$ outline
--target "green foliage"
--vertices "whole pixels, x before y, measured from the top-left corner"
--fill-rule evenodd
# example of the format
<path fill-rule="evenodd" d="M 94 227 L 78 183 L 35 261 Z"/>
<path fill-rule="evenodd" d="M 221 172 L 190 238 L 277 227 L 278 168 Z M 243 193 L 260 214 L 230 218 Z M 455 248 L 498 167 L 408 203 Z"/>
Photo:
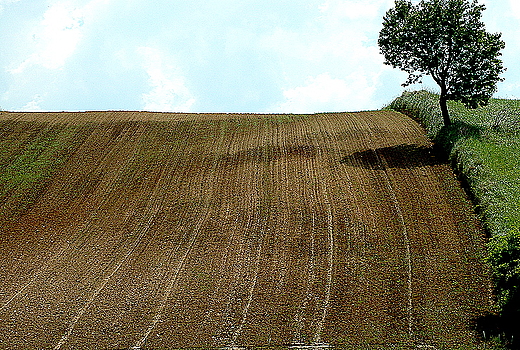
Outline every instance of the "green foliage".
<path fill-rule="evenodd" d="M 404 86 L 420 82 L 423 75 L 430 75 L 441 89 L 440 102 L 445 125 L 450 124 L 446 106 L 446 100 L 460 101 L 467 107 L 476 108 L 487 104 L 495 91 L 497 82 L 502 81 L 499 75 L 505 70 L 499 57 L 505 45 L 499 33 L 493 34 L 487 33 L 481 19 L 485 6 L 479 5 L 477 1 L 459 0 L 421 0 L 415 7 L 409 0 L 395 0 L 395 7 L 389 10 L 384 17 L 383 28 L 380 32 L 378 42 L 381 52 L 385 57 L 385 64 L 401 69 L 409 74 Z"/>
<path fill-rule="evenodd" d="M 498 303 L 502 310 L 506 310 L 510 313 L 520 314 L 520 228 L 515 228 L 509 234 L 503 235 L 498 235 L 493 237 L 488 244 L 489 250 L 489 261 L 492 267 L 496 286 Z"/>

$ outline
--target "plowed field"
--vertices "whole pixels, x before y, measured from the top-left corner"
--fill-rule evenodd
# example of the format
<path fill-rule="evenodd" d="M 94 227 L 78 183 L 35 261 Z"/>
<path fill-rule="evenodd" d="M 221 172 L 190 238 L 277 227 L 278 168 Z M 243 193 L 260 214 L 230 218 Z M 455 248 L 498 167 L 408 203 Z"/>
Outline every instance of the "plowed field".
<path fill-rule="evenodd" d="M 471 323 L 490 308 L 489 280 L 481 259 L 484 241 L 467 199 L 447 164 L 435 156 L 421 128 L 410 119 L 393 111 L 304 115 L 235 115 L 122 112 L 76 113 L 1 113 L 0 118 L 0 349 L 142 349 L 266 347 L 380 349 L 463 349 L 475 348 L 478 340 Z"/>

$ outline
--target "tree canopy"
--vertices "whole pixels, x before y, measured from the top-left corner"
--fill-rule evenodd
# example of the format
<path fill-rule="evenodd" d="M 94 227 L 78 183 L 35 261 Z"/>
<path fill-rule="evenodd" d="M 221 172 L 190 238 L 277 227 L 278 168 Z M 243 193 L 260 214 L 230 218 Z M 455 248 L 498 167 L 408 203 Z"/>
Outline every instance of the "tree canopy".
<path fill-rule="evenodd" d="M 421 0 L 416 6 L 407 0 L 395 0 L 395 7 L 389 10 L 384 17 L 383 27 L 379 34 L 378 44 L 387 64 L 403 70 L 409 74 L 404 86 L 420 82 L 423 75 L 430 75 L 440 88 L 440 104 L 445 126 L 451 124 L 446 102 L 450 100 L 461 101 L 466 107 L 475 108 L 486 104 L 495 92 L 497 83 L 503 80 L 499 75 L 505 71 L 502 62 L 499 58 L 500 52 L 505 46 L 500 33 L 491 34 L 486 32 L 484 24 L 481 19 L 486 6 L 478 4 L 477 0 Z"/>

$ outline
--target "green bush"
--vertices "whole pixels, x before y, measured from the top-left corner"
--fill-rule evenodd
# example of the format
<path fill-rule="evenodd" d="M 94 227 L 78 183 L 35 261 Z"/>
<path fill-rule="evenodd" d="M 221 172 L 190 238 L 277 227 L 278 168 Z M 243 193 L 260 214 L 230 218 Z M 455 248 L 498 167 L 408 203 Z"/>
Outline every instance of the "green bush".
<path fill-rule="evenodd" d="M 504 312 L 515 314 L 520 314 L 520 229 L 513 229 L 509 234 L 495 236 L 491 238 L 488 244 L 489 250 L 489 261 L 493 269 L 493 274 L 496 287 L 498 304 Z"/>

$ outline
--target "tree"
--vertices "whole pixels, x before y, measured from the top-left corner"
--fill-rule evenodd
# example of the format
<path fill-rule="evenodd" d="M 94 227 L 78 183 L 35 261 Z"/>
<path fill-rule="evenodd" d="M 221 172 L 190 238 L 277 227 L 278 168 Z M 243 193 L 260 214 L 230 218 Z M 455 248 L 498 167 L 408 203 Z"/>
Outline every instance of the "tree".
<path fill-rule="evenodd" d="M 421 0 L 415 7 L 409 0 L 395 0 L 395 7 L 389 10 L 384 17 L 383 27 L 379 34 L 378 44 L 387 64 L 406 72 L 410 75 L 403 86 L 407 86 L 421 81 L 422 75 L 430 75 L 440 88 L 440 106 L 444 123 L 446 126 L 451 124 L 447 106 L 447 100 L 461 101 L 468 109 L 486 105 L 496 90 L 496 84 L 504 79 L 498 76 L 505 70 L 499 57 L 505 45 L 501 38 L 501 33 L 492 34 L 485 32 L 485 26 L 481 19 L 485 6 L 478 4 L 477 0 Z"/>

